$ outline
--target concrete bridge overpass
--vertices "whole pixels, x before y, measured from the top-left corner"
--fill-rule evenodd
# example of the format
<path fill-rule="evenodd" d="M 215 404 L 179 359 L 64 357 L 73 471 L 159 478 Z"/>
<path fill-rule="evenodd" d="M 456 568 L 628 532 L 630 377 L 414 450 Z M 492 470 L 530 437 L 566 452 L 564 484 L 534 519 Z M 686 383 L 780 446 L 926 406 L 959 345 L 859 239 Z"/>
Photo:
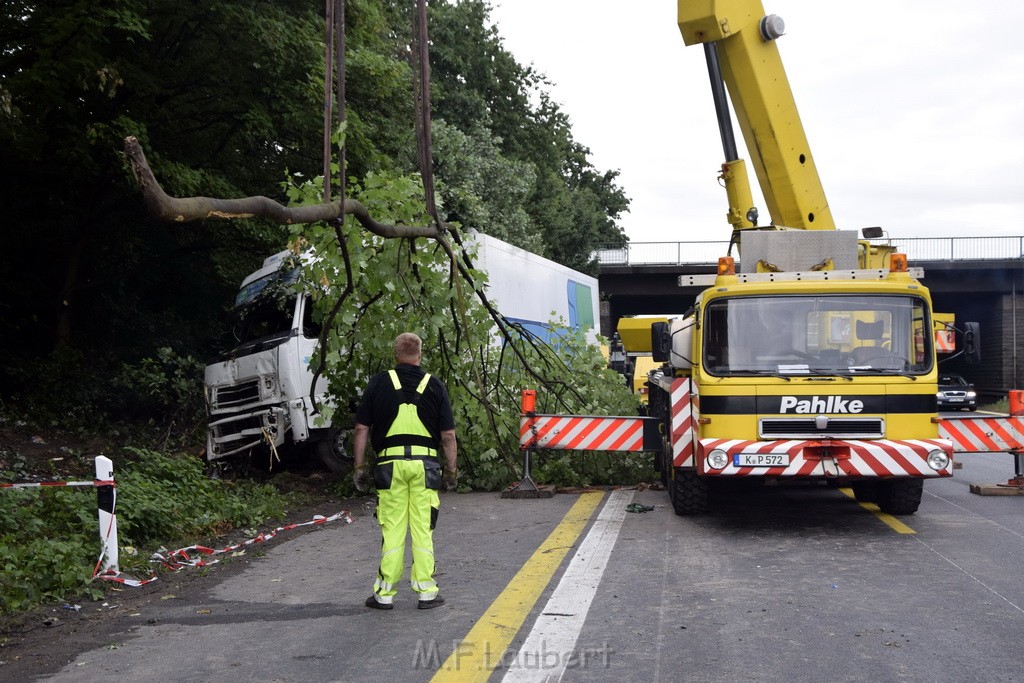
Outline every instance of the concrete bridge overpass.
<path fill-rule="evenodd" d="M 987 398 L 1005 397 L 1007 390 L 1024 388 L 1024 236 L 1003 237 L 907 238 L 889 240 L 898 250 L 908 254 L 911 265 L 924 268 L 923 283 L 930 289 L 935 310 L 955 314 L 958 322 L 978 321 L 981 325 L 983 363 L 969 367 L 956 358 L 939 365 L 943 370 L 961 373 Z M 638 315 L 681 314 L 690 306 L 701 288 L 677 286 L 679 275 L 713 273 L 718 257 L 726 253 L 728 242 L 680 242 L 634 243 L 623 249 L 605 249 L 598 253 L 600 265 L 599 284 L 602 302 L 602 335 L 611 336 L 620 317 Z"/>

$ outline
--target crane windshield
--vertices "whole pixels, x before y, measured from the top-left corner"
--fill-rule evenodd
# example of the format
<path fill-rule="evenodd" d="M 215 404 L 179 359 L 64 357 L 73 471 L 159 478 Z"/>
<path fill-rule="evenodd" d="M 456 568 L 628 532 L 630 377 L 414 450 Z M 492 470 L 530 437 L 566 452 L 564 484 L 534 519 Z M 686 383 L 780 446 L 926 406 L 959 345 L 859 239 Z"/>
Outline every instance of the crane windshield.
<path fill-rule="evenodd" d="M 927 302 L 923 297 L 904 295 L 877 295 L 836 294 L 809 296 L 754 296 L 715 299 L 706 306 L 703 323 L 703 367 L 709 374 L 721 376 L 790 375 L 821 375 L 898 374 L 916 376 L 931 371 L 934 356 Z"/>

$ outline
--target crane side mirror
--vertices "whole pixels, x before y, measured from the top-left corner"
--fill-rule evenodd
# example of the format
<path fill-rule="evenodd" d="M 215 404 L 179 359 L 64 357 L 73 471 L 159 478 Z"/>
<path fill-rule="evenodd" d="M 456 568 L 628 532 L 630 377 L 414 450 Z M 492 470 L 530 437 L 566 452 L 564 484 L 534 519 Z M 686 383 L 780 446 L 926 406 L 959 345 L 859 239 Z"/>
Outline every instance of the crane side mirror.
<path fill-rule="evenodd" d="M 866 227 L 862 229 L 862 236 L 866 239 L 875 239 L 880 238 L 884 236 L 884 232 L 882 228 L 877 226 L 872 227 Z"/>
<path fill-rule="evenodd" d="M 980 363 L 981 358 L 980 345 L 980 325 L 976 322 L 964 322 L 964 345 L 965 359 L 968 364 L 975 364 Z"/>
<path fill-rule="evenodd" d="M 669 360 L 671 349 L 671 337 L 669 333 L 669 324 L 666 322 L 657 322 L 651 324 L 651 344 L 652 356 L 655 361 L 659 363 L 663 363 Z"/>

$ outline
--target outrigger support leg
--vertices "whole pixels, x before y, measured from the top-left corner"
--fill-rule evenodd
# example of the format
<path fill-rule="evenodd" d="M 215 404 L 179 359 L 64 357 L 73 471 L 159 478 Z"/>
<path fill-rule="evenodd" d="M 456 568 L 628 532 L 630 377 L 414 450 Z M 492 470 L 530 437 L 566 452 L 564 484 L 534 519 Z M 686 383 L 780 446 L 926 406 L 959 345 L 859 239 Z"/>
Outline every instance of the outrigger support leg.
<path fill-rule="evenodd" d="M 518 484 L 502 492 L 501 498 L 549 498 L 553 496 L 553 491 L 548 487 L 542 487 L 538 486 L 531 476 L 530 461 L 531 449 L 524 449 L 524 472 L 522 477 Z"/>

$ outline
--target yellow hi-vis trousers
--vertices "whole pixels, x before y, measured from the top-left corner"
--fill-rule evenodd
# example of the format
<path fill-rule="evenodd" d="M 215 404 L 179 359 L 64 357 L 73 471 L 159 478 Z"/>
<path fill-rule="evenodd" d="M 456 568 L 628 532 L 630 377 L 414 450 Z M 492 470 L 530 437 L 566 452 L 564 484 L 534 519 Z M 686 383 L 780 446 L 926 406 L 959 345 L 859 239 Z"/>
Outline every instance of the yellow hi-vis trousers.
<path fill-rule="evenodd" d="M 375 469 L 390 468 L 390 486 L 386 488 L 379 487 L 386 479 L 385 472 L 375 471 L 375 482 L 378 486 L 378 502 L 376 515 L 382 529 L 382 554 L 374 590 L 379 603 L 391 604 L 403 574 L 405 561 L 405 543 L 407 532 L 411 532 L 413 561 L 410 576 L 412 589 L 419 593 L 419 600 L 432 600 L 437 596 L 438 588 L 434 578 L 435 566 L 432 535 L 439 510 L 439 496 L 437 490 L 426 489 L 425 462 L 417 459 L 395 459 L 378 465 Z"/>

